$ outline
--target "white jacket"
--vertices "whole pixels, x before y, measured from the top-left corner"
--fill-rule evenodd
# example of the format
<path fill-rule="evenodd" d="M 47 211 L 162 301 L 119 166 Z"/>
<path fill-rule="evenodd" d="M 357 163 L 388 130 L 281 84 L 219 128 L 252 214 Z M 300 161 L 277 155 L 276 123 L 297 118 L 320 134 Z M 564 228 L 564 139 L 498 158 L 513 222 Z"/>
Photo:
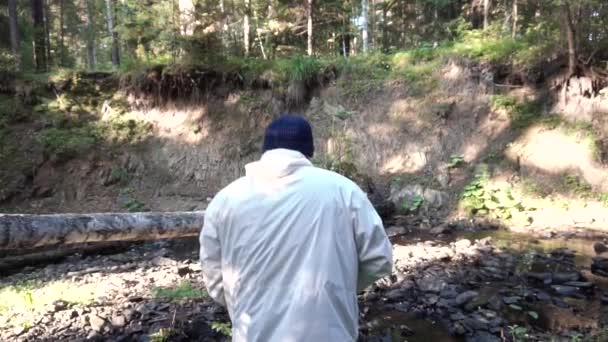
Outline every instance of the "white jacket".
<path fill-rule="evenodd" d="M 392 267 L 392 249 L 381 220 L 363 191 L 351 181 L 335 173 L 315 167 L 300 152 L 282 149 L 267 151 L 259 161 L 246 165 L 246 176 L 237 180 L 217 194 L 207 208 L 204 227 L 200 236 L 201 249 L 200 253 L 205 283 L 210 296 L 219 303 L 227 307 L 233 326 L 233 342 L 323 342 L 356 341 L 358 334 L 358 306 L 356 294 L 381 277 L 390 274 Z"/>

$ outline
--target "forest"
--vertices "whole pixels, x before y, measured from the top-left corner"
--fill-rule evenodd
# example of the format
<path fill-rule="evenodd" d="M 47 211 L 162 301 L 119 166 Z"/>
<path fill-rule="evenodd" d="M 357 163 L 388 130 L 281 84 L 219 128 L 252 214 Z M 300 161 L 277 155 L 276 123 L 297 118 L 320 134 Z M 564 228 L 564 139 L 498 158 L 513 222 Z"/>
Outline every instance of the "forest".
<path fill-rule="evenodd" d="M 608 342 L 608 0 L 0 0 L 0 341 L 229 341 L 233 332 L 228 312 L 210 299 L 202 279 L 198 238 L 208 203 L 223 188 L 245 173 L 245 165 L 260 158 L 264 131 L 271 121 L 287 113 L 302 115 L 312 123 L 315 145 L 314 165 L 349 177 L 365 192 L 382 219 L 393 248 L 393 272 L 359 294 L 359 341 L 517 342 L 522 341 Z"/>

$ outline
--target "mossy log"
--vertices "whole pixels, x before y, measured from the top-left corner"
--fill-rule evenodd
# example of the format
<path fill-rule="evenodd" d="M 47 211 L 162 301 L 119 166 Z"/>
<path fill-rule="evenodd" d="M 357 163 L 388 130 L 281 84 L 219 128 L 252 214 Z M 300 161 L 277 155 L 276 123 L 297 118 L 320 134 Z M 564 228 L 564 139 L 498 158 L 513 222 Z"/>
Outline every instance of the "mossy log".
<path fill-rule="evenodd" d="M 67 245 L 94 242 L 139 240 L 151 240 L 192 236 L 198 235 L 203 226 L 204 218 L 204 212 L 141 213 L 70 214 L 44 215 L 0 215 L 0 250 L 14 250 L 56 245 Z"/>

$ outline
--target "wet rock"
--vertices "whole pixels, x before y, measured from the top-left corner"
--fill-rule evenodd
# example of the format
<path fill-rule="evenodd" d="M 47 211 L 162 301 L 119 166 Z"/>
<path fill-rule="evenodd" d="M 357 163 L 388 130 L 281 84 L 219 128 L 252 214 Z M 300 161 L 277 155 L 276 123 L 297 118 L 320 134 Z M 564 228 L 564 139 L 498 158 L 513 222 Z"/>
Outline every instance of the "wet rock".
<path fill-rule="evenodd" d="M 488 330 L 489 326 L 489 322 L 486 320 L 482 318 L 474 318 L 468 317 L 470 318 L 465 318 L 464 323 L 464 325 L 468 327 L 469 329 L 473 331 L 484 330 Z"/>
<path fill-rule="evenodd" d="M 445 281 L 438 276 L 430 275 L 426 275 L 416 281 L 417 286 L 424 292 L 432 292 L 439 293 L 447 285 Z"/>
<path fill-rule="evenodd" d="M 550 302 L 551 300 L 551 296 L 545 292 L 541 291 L 540 291 L 536 293 L 536 296 L 537 300 L 545 302 Z"/>
<path fill-rule="evenodd" d="M 604 253 L 608 251 L 608 246 L 601 242 L 596 242 L 593 244 L 593 248 L 596 254 L 600 254 Z"/>
<path fill-rule="evenodd" d="M 571 296 L 577 294 L 578 290 L 576 287 L 571 286 L 557 285 L 550 286 L 556 294 L 563 296 Z"/>
<path fill-rule="evenodd" d="M 478 296 L 478 292 L 474 291 L 466 291 L 466 292 L 459 294 L 455 299 L 455 301 L 456 305 L 461 306 L 467 303 L 472 300 L 476 297 Z"/>
<path fill-rule="evenodd" d="M 489 308 L 496 311 L 500 311 L 502 309 L 503 305 L 503 301 L 497 296 L 491 296 L 493 297 L 489 298 L 487 303 Z"/>
<path fill-rule="evenodd" d="M 447 233 L 450 229 L 448 224 L 442 224 L 438 226 L 431 229 L 429 232 L 434 235 L 438 235 Z"/>
<path fill-rule="evenodd" d="M 97 331 L 95 332 L 100 332 L 104 326 L 106 322 L 104 319 L 96 315 L 90 315 L 89 318 L 89 322 L 92 330 Z"/>
<path fill-rule="evenodd" d="M 102 341 L 103 339 L 103 338 L 99 332 L 95 330 L 91 330 L 88 335 L 87 334 L 86 340 L 91 341 Z"/>
<path fill-rule="evenodd" d="M 405 227 L 397 226 L 391 226 L 386 229 L 386 233 L 388 237 L 395 237 L 401 235 L 403 235 L 407 233 L 407 231 Z"/>
<path fill-rule="evenodd" d="M 510 297 L 505 297 L 503 298 L 503 302 L 508 305 L 514 304 L 518 303 L 521 299 L 522 298 L 517 296 L 514 296 Z"/>
<path fill-rule="evenodd" d="M 606 277 L 608 277 L 608 258 L 604 257 L 594 257 L 592 262 L 591 269 L 592 273 L 598 275 Z"/>
<path fill-rule="evenodd" d="M 551 273 L 546 272 L 540 273 L 534 272 L 530 272 L 526 274 L 529 280 L 530 279 L 534 281 L 536 281 L 545 285 L 549 285 L 553 282 L 553 278 Z"/>
<path fill-rule="evenodd" d="M 450 319 L 454 321 L 458 321 L 463 320 L 467 317 L 463 314 L 464 313 L 458 312 L 455 313 L 450 315 Z"/>
<path fill-rule="evenodd" d="M 568 282 L 576 281 L 580 279 L 580 274 L 576 272 L 570 272 L 566 273 L 556 273 L 552 274 L 552 277 L 553 283 L 558 284 L 562 284 Z"/>
<path fill-rule="evenodd" d="M 466 342 L 501 342 L 500 338 L 487 332 L 483 331 L 478 331 L 471 337 L 466 339 Z"/>
<path fill-rule="evenodd" d="M 594 285 L 590 282 L 575 281 L 571 281 L 571 282 L 564 283 L 565 286 L 570 286 L 579 288 L 584 289 L 591 289 L 593 286 Z"/>

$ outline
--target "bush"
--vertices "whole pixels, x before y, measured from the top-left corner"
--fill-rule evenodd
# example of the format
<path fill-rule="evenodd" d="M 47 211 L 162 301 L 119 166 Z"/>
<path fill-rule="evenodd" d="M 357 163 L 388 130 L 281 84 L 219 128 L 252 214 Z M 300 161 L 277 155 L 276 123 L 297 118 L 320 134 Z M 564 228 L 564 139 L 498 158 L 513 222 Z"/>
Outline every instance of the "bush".
<path fill-rule="evenodd" d="M 39 137 L 39 141 L 43 147 L 45 154 L 61 160 L 65 160 L 80 156 L 88 152 L 94 147 L 98 140 L 94 133 L 89 128 L 83 127 L 68 129 L 51 128 L 43 131 Z"/>

